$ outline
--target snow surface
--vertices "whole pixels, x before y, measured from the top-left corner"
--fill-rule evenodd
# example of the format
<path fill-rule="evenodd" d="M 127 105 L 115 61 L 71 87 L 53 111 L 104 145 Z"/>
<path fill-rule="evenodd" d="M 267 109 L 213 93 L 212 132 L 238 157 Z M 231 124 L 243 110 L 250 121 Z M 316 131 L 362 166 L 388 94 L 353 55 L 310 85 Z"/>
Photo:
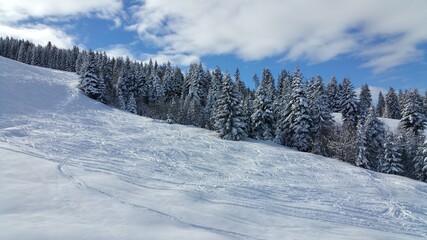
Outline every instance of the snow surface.
<path fill-rule="evenodd" d="M 336 160 L 294 151 L 269 142 L 251 140 L 234 142 L 219 139 L 216 133 L 198 128 L 168 124 L 107 107 L 84 96 L 77 90 L 78 76 L 74 74 L 29 66 L 0 57 L 0 239 L 390 239 L 421 239 L 427 236 L 427 184 L 402 177 L 382 174 L 361 169 Z"/>

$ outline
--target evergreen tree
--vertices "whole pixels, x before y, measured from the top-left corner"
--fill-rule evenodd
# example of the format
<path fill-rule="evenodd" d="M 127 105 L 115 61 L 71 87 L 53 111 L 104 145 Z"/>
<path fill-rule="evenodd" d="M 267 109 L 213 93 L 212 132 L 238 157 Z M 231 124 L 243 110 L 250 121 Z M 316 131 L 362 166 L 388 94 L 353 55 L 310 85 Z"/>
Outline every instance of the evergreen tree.
<path fill-rule="evenodd" d="M 129 57 L 127 58 L 121 70 L 117 84 L 117 91 L 118 91 L 117 95 L 121 98 L 123 98 L 123 101 L 125 104 L 124 108 L 120 108 L 125 111 L 127 108 L 126 104 L 129 102 L 130 93 L 133 93 L 136 89 L 136 85 L 134 80 L 133 82 L 132 68 Z M 119 98 L 119 106 L 122 104 Z"/>
<path fill-rule="evenodd" d="M 125 61 L 124 60 L 122 57 L 117 57 L 119 58 L 113 58 L 112 60 L 113 64 L 113 71 L 112 80 L 113 84 L 118 85 L 119 83 L 119 79 L 122 74 Z"/>
<path fill-rule="evenodd" d="M 254 83 L 255 89 L 258 89 L 260 85 L 259 78 L 257 74 L 255 73 L 253 77 L 253 81 Z"/>
<path fill-rule="evenodd" d="M 202 119 L 201 108 L 202 110 L 201 100 L 198 94 L 197 93 L 197 89 L 194 88 L 196 87 L 190 87 L 189 92 L 186 98 L 185 99 L 183 108 L 184 108 L 185 119 L 185 123 L 187 124 L 191 124 L 195 126 L 202 126 Z"/>
<path fill-rule="evenodd" d="M 376 117 L 376 112 L 372 106 L 370 109 L 364 125 L 365 129 L 365 133 L 367 144 L 367 157 L 370 162 L 373 169 L 377 169 L 379 165 L 379 159 L 383 151 L 383 148 L 386 135 L 385 125 Z"/>
<path fill-rule="evenodd" d="M 362 85 L 361 90 L 359 96 L 359 108 L 360 112 L 359 116 L 362 121 L 364 121 L 364 120 L 368 114 L 370 108 L 372 104 L 372 99 L 371 92 L 368 85 L 367 84 L 363 84 L 365 85 Z"/>
<path fill-rule="evenodd" d="M 283 134 L 288 134 L 288 136 L 283 136 L 283 138 L 288 137 L 289 139 L 289 146 L 297 149 L 300 151 L 311 151 L 311 141 L 310 130 L 312 126 L 312 121 L 309 110 L 308 101 L 304 88 L 302 85 L 302 75 L 299 68 L 297 67 L 294 72 L 292 79 L 292 93 L 291 100 L 288 105 L 285 111 L 283 118 L 281 122 L 283 131 Z"/>
<path fill-rule="evenodd" d="M 415 133 L 410 129 L 403 128 L 399 125 L 397 133 L 399 147 L 403 166 L 405 170 L 406 176 L 410 177 L 414 177 L 415 173 L 414 167 L 413 160 L 416 156 L 418 147 L 420 144 L 420 137 L 415 135 Z"/>
<path fill-rule="evenodd" d="M 252 129 L 253 137 L 256 139 L 269 140 L 273 140 L 274 134 L 275 124 L 273 102 L 272 89 L 271 85 L 273 84 L 273 90 L 274 88 L 274 82 L 269 78 L 272 77 L 270 71 L 264 68 L 263 79 L 255 94 L 254 107 L 254 112 L 251 116 Z"/>
<path fill-rule="evenodd" d="M 148 103 L 148 88 L 149 88 L 146 76 L 146 73 L 142 64 L 140 64 L 136 67 L 135 72 L 136 89 L 137 97 L 137 106 L 140 106 L 145 103 Z"/>
<path fill-rule="evenodd" d="M 150 72 L 148 76 L 148 81 L 149 85 L 148 92 L 149 90 L 148 99 L 150 103 L 154 103 L 157 101 L 162 101 L 165 95 L 165 91 L 162 84 L 161 79 L 159 76 L 158 71 L 157 69 L 153 67 Z"/>
<path fill-rule="evenodd" d="M 48 54 L 48 63 L 47 67 L 53 69 L 58 69 L 58 63 L 59 63 L 57 59 L 57 55 L 58 49 L 55 45 L 53 45 L 50 50 Z"/>
<path fill-rule="evenodd" d="M 268 94 L 273 102 L 276 95 L 276 92 L 274 80 L 273 76 L 270 70 L 268 69 L 263 69 L 263 72 L 262 83 L 265 87 L 268 92 Z"/>
<path fill-rule="evenodd" d="M 112 87 L 111 80 L 111 68 L 109 68 L 108 59 L 104 51 L 104 54 L 99 56 L 97 63 L 99 74 L 100 85 L 99 83 L 100 93 L 101 93 L 97 100 L 103 103 L 107 103 L 110 99 L 108 95 L 109 94 L 111 90 L 107 88 Z"/>
<path fill-rule="evenodd" d="M 168 100 L 172 99 L 174 94 L 171 93 L 174 92 L 175 88 L 174 83 L 175 85 L 174 74 L 173 69 L 169 61 L 168 63 L 163 65 L 163 73 L 161 77 L 161 81 L 163 84 L 165 98 Z"/>
<path fill-rule="evenodd" d="M 372 165 L 370 161 L 367 156 L 367 140 L 366 138 L 364 126 L 363 127 L 362 121 L 359 121 L 357 128 L 357 139 L 358 151 L 358 155 L 355 164 L 356 166 L 361 167 L 367 169 L 372 169 Z"/>
<path fill-rule="evenodd" d="M 215 129 L 215 109 L 217 109 L 217 102 L 221 93 L 221 89 L 223 81 L 223 76 L 221 71 L 219 67 L 216 67 L 213 72 L 213 76 L 211 80 L 211 84 L 209 90 L 207 101 L 204 112 L 207 119 L 206 122 L 206 128 L 211 130 Z"/>
<path fill-rule="evenodd" d="M 240 77 L 240 72 L 238 68 L 236 68 L 235 76 L 235 80 L 237 87 L 238 92 L 239 92 L 242 97 L 246 95 L 246 88 L 245 84 Z"/>
<path fill-rule="evenodd" d="M 384 153 L 381 158 L 380 163 L 381 161 L 380 171 L 384 173 L 391 174 L 399 175 L 403 175 L 404 171 L 403 164 L 402 166 L 400 153 L 394 136 L 391 132 L 387 134 L 387 136 L 386 141 L 384 145 Z"/>
<path fill-rule="evenodd" d="M 38 45 L 37 47 L 33 48 L 32 58 L 31 61 L 31 65 L 37 66 L 41 66 L 42 60 L 41 62 L 42 53 L 43 49 L 42 46 Z"/>
<path fill-rule="evenodd" d="M 22 42 L 19 47 L 18 54 L 18 56 L 17 61 L 21 62 L 25 62 L 26 56 L 26 49 L 27 51 L 25 44 Z"/>
<path fill-rule="evenodd" d="M 427 138 L 423 137 L 424 139 L 423 144 L 418 147 L 417 153 L 413 161 L 414 169 L 414 178 L 417 180 L 427 182 Z"/>
<path fill-rule="evenodd" d="M 279 144 L 284 144 L 282 137 L 283 135 L 282 124 L 279 123 L 283 115 L 285 115 L 286 107 L 288 103 L 291 98 L 292 86 L 292 77 L 284 68 L 278 77 L 277 95 L 274 102 L 274 113 L 277 124 L 276 125 L 276 131 L 274 141 Z"/>
<path fill-rule="evenodd" d="M 76 73 L 81 75 L 86 67 L 85 65 L 87 64 L 87 55 L 86 51 L 81 51 L 83 52 L 80 52 L 76 60 L 76 67 L 75 71 Z M 43 62 L 40 63 L 43 64 Z"/>
<path fill-rule="evenodd" d="M 215 120 L 215 126 L 219 133 L 221 138 L 229 140 L 239 140 L 246 136 L 245 127 L 243 119 L 243 110 L 241 104 L 241 97 L 236 87 L 233 83 L 229 74 L 227 74 L 223 82 L 221 89 L 221 93 L 217 102 L 217 106 Z"/>
<path fill-rule="evenodd" d="M 328 84 L 327 89 L 327 95 L 328 99 L 329 107 L 333 112 L 340 112 L 341 109 L 340 108 L 338 89 L 338 84 L 336 79 L 335 76 L 333 76 Z"/>
<path fill-rule="evenodd" d="M 313 153 L 318 154 L 325 156 L 332 156 L 332 152 L 329 147 L 330 143 L 329 142 L 332 138 L 334 121 L 332 115 L 328 102 L 328 96 L 325 89 L 321 76 L 317 76 L 310 85 L 310 90 L 308 94 L 310 114 L 312 123 L 311 124 L 311 136 L 313 148 L 312 151 Z"/>
<path fill-rule="evenodd" d="M 344 78 L 342 86 L 342 93 L 341 104 L 343 124 L 347 124 L 350 128 L 356 129 L 356 128 L 358 121 L 358 117 L 359 111 L 358 106 L 355 95 L 354 89 L 352 84 L 348 78 Z"/>
<path fill-rule="evenodd" d="M 406 95 L 408 92 L 406 89 L 405 92 L 400 89 L 399 88 L 398 95 L 398 99 L 399 105 L 401 109 L 402 112 L 403 110 L 403 108 L 405 104 L 405 99 Z"/>
<path fill-rule="evenodd" d="M 76 64 L 78 56 L 80 52 L 80 49 L 76 46 L 74 46 L 71 52 L 71 57 L 69 59 L 70 63 L 68 71 L 73 72 L 75 72 L 76 68 Z"/>
<path fill-rule="evenodd" d="M 120 90 L 119 88 L 118 90 L 118 94 L 117 92 L 118 98 L 118 102 L 117 104 L 119 109 L 121 110 L 125 110 L 127 109 L 126 106 L 125 98 L 123 94 Z"/>
<path fill-rule="evenodd" d="M 176 72 L 181 70 L 178 69 L 180 68 L 172 68 L 171 64 L 168 62 L 165 69 L 165 72 L 162 78 L 163 78 L 162 83 L 163 81 L 165 91 L 165 95 L 168 101 L 172 99 L 175 99 L 180 97 L 182 90 L 183 79 L 178 75 L 180 74 Z"/>
<path fill-rule="evenodd" d="M 422 112 L 423 112 L 426 117 L 427 115 L 427 91 L 426 89 L 423 99 L 423 105 L 424 107 Z"/>
<path fill-rule="evenodd" d="M 425 115 L 421 113 L 421 108 L 419 105 L 419 101 L 417 101 L 416 92 L 411 92 L 406 100 L 403 111 L 402 112 L 402 117 L 400 121 L 400 123 L 401 127 L 409 130 L 409 129 L 417 136 L 419 136 L 423 132 L 426 127 L 427 123 L 427 120 Z"/>
<path fill-rule="evenodd" d="M 205 91 L 206 84 L 205 74 L 201 63 L 197 64 L 190 64 L 188 72 L 184 84 L 183 92 L 182 96 L 184 97 L 184 116 L 186 124 L 192 124 L 196 126 L 205 126 L 203 119 L 203 110 L 206 102 L 207 96 L 207 91 Z"/>
<path fill-rule="evenodd" d="M 137 107 L 136 100 L 134 96 L 134 94 L 135 93 L 131 92 L 129 98 L 126 108 L 128 109 L 126 110 L 134 114 L 137 114 Z"/>
<path fill-rule="evenodd" d="M 249 91 L 247 95 L 244 97 L 243 104 L 243 108 L 244 120 L 246 128 L 247 135 L 252 138 L 254 138 L 253 133 L 251 127 L 252 126 L 251 117 L 253 113 L 254 107 L 253 108 L 254 96 L 252 92 L 253 91 Z"/>
<path fill-rule="evenodd" d="M 291 96 L 292 86 L 291 88 L 292 82 L 292 77 L 286 70 L 282 70 L 282 71 L 278 78 L 278 87 L 277 89 L 279 102 L 282 103 L 285 101 L 289 100 Z"/>
<path fill-rule="evenodd" d="M 385 102 L 382 92 L 380 91 L 379 93 L 377 106 L 376 109 L 378 117 L 383 117 L 384 115 L 385 106 Z"/>
<path fill-rule="evenodd" d="M 384 117 L 394 119 L 401 119 L 400 108 L 397 96 L 394 89 L 391 86 L 390 88 L 386 95 L 385 100 L 385 104 Z"/>
<path fill-rule="evenodd" d="M 98 99 L 101 95 L 101 91 L 99 87 L 100 83 L 98 75 L 98 69 L 96 65 L 94 52 L 93 51 L 89 51 L 89 55 L 88 55 L 86 67 L 85 67 L 83 75 L 81 75 L 80 80 L 79 86 L 78 86 L 85 94 L 94 99 Z"/>

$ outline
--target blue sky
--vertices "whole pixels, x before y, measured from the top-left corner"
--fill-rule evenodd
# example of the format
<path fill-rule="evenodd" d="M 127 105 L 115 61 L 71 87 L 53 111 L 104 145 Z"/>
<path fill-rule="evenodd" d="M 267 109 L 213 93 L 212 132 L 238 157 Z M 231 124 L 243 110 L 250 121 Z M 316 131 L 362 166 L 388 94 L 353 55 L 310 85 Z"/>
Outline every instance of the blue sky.
<path fill-rule="evenodd" d="M 193 0 L 170 1 L 164 0 L 128 1 L 112 0 L 33 0 L 30 5 L 26 0 L 0 0 L 0 35 L 27 39 L 43 45 L 49 40 L 59 47 L 70 47 L 74 45 L 104 51 L 113 56 L 129 56 L 136 60 L 146 61 L 151 58 L 160 62 L 169 61 L 185 69 L 190 63 L 200 61 L 210 70 L 219 65 L 222 70 L 233 73 L 238 66 L 243 79 L 251 86 L 253 73 L 261 74 L 263 68 L 270 68 L 276 77 L 283 68 L 292 72 L 299 65 L 306 78 L 320 74 L 327 83 L 333 75 L 341 80 L 348 75 L 356 87 L 368 82 L 374 94 L 389 87 L 427 89 L 427 16 L 427 0 L 365 0 L 351 1 L 329 0 L 316 1 L 300 0 L 235 0 L 231 1 L 209 0 Z"/>

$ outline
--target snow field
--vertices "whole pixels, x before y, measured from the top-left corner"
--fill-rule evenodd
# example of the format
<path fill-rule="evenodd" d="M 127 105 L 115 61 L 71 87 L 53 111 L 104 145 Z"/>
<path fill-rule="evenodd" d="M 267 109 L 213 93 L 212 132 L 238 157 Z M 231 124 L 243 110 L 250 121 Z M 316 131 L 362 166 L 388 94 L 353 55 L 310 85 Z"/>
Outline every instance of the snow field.
<path fill-rule="evenodd" d="M 2 167 L 0 171 L 0 239 L 56 239 L 60 237 L 66 239 L 171 239 L 332 239 L 414 239 L 427 237 L 427 184 L 396 176 L 386 175 L 354 167 L 339 161 L 296 151 L 268 142 L 251 140 L 232 142 L 219 139 L 214 132 L 188 126 L 172 125 L 109 108 L 82 95 L 76 88 L 78 77 L 74 74 L 35 67 L 0 58 L 0 159 Z"/>

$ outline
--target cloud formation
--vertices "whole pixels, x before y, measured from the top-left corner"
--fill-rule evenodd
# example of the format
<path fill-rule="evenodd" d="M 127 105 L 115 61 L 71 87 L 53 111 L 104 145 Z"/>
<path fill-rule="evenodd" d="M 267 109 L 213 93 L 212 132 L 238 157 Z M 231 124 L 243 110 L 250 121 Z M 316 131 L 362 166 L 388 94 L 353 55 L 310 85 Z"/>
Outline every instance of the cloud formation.
<path fill-rule="evenodd" d="M 161 48 L 164 55 L 174 55 L 178 54 L 202 56 L 209 55 L 234 54 L 244 60 L 258 60 L 268 57 L 280 57 L 286 60 L 302 60 L 314 63 L 328 61 L 344 54 L 365 60 L 363 67 L 372 68 L 376 73 L 415 60 L 424 54 L 416 46 L 427 41 L 427 0 L 366 0 L 352 1 L 330 0 L 317 1 L 301 0 L 235 0 L 231 1 L 203 0 L 172 1 L 162 0 L 144 0 L 139 7 L 133 8 L 133 17 L 136 22 L 127 28 L 137 32 L 142 40 L 150 42 Z"/>
<path fill-rule="evenodd" d="M 150 59 L 159 63 L 165 63 L 169 62 L 174 65 L 187 66 L 188 66 L 192 63 L 199 62 L 200 60 L 199 56 L 188 54 L 168 54 L 160 53 L 158 54 L 144 54 L 143 53 L 142 58 L 144 62 L 148 62 Z"/>
<path fill-rule="evenodd" d="M 59 29 L 53 28 L 42 24 L 19 26 L 21 27 L 11 27 L 4 25 L 0 25 L 0 31 L 1 35 L 6 36 L 12 37 L 18 39 L 25 39 L 30 41 L 36 44 L 45 45 L 50 41 L 58 47 L 61 48 L 71 48 L 74 44 L 74 39 L 63 31 Z"/>
<path fill-rule="evenodd" d="M 127 45 L 121 44 L 112 45 L 105 49 L 97 49 L 97 50 L 106 52 L 108 56 L 115 57 L 121 57 L 125 58 L 128 57 L 132 60 L 137 61 L 147 62 L 148 63 L 150 59 L 156 61 L 160 64 L 169 62 L 175 65 L 186 66 L 190 65 L 192 63 L 200 61 L 200 60 L 197 56 L 193 55 L 178 54 L 170 55 L 159 53 L 155 54 L 136 52 L 131 48 L 136 43 L 132 43 Z"/>
<path fill-rule="evenodd" d="M 99 51 L 105 51 L 108 56 L 113 57 L 120 57 L 124 58 L 128 57 L 132 60 L 138 60 L 138 58 L 134 56 L 134 55 L 128 46 L 121 44 L 115 44 L 117 45 L 112 45 L 110 46 L 106 49 L 96 49 Z"/>
<path fill-rule="evenodd" d="M 122 4 L 121 0 L 60 0 L 62 1 L 54 0 L 40 0 L 22 1 L 16 0 L 12 1 L 8 0 L 0 0 L 0 16 L 2 16 L 1 22 L 9 22 L 14 23 L 32 18 L 58 17 L 94 14 L 98 17 L 105 18 L 113 18 L 117 12 L 122 9 Z"/>
<path fill-rule="evenodd" d="M 120 24 L 120 19 L 116 17 L 117 13 L 122 10 L 122 0 L 56 0 L 33 0 L 29 1 L 9 0 L 0 0 L 0 36 L 9 36 L 20 39 L 28 39 L 38 44 L 44 45 L 49 41 L 59 47 L 69 48 L 75 44 L 73 37 L 67 34 L 62 28 L 48 25 L 49 20 L 59 22 L 75 17 L 84 16 L 92 16 L 105 19 L 111 19 L 115 25 Z"/>

